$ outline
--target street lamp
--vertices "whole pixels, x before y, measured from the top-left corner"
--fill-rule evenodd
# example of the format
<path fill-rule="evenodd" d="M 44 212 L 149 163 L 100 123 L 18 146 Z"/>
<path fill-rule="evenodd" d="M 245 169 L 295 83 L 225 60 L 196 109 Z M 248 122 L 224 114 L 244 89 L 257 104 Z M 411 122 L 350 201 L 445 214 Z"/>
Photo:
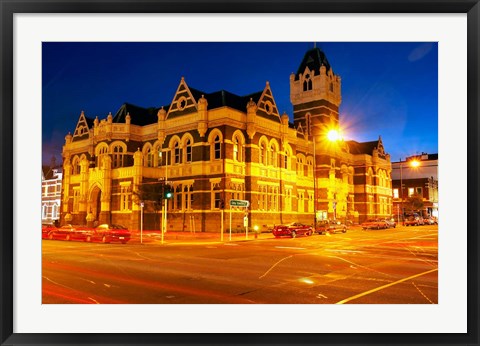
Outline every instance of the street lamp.
<path fill-rule="evenodd" d="M 401 157 L 399 161 L 400 165 L 400 200 L 401 198 L 400 204 L 400 208 L 402 212 L 402 225 L 404 225 L 404 218 L 403 201 L 404 203 L 403 194 L 403 178 L 402 173 L 403 163 Z M 409 164 L 411 168 L 416 168 L 420 166 L 420 162 L 416 160 L 411 160 Z"/>
<path fill-rule="evenodd" d="M 327 134 L 327 139 L 334 144 L 334 154 L 335 160 L 337 159 L 336 155 L 337 151 L 337 142 L 342 139 L 342 137 L 340 133 L 337 129 L 330 129 Z M 337 204 L 336 197 L 336 166 L 337 164 L 335 162 L 334 179 L 334 185 L 335 183 L 334 190 L 334 194 L 333 207 L 334 215 L 333 217 L 335 221 L 336 219 L 336 208 Z"/>

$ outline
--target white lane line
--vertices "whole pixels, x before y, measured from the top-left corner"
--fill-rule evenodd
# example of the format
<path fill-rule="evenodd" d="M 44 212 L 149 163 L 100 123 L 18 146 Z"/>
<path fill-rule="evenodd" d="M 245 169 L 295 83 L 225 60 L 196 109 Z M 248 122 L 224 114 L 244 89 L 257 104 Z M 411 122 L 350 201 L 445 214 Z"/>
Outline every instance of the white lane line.
<path fill-rule="evenodd" d="M 300 250 L 304 250 L 307 248 L 295 247 L 291 247 L 279 246 L 275 246 L 275 248 L 284 249 L 295 249 Z"/>
<path fill-rule="evenodd" d="M 97 304 L 101 304 L 99 302 L 94 299 L 90 297 L 87 298 L 90 300 L 91 300 Z"/>
<path fill-rule="evenodd" d="M 432 304 L 436 304 L 428 298 L 419 288 L 416 284 L 412 281 L 413 286 L 417 289 L 424 298 Z"/>
<path fill-rule="evenodd" d="M 382 286 L 376 288 L 353 296 L 340 301 L 335 304 L 344 304 L 348 302 L 359 298 L 370 294 L 381 290 L 395 285 L 424 275 L 429 274 L 435 271 L 438 271 L 438 268 L 436 268 L 431 270 L 411 276 Z"/>
<path fill-rule="evenodd" d="M 285 260 L 290 258 L 294 256 L 295 255 L 291 255 L 286 257 L 278 261 L 273 265 L 261 276 L 258 278 L 260 279 L 264 277 L 275 267 L 280 263 Z"/>
<path fill-rule="evenodd" d="M 240 244 L 232 243 L 226 243 L 223 245 L 228 246 L 237 246 Z"/>
<path fill-rule="evenodd" d="M 375 272 L 383 275 L 392 277 L 392 275 L 376 270 L 359 264 L 353 262 L 337 256 L 329 256 L 327 257 L 334 258 L 335 258 L 346 262 L 350 264 L 354 266 L 359 266 L 357 267 L 363 268 L 367 270 Z"/>

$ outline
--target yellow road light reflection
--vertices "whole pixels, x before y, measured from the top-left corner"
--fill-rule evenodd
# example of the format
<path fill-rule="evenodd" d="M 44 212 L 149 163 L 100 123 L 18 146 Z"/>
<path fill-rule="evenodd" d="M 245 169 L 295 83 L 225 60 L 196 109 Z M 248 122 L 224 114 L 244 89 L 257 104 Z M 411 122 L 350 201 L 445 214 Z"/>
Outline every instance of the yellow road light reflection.
<path fill-rule="evenodd" d="M 308 278 L 303 278 L 298 281 L 308 284 L 314 284 L 314 281 Z"/>

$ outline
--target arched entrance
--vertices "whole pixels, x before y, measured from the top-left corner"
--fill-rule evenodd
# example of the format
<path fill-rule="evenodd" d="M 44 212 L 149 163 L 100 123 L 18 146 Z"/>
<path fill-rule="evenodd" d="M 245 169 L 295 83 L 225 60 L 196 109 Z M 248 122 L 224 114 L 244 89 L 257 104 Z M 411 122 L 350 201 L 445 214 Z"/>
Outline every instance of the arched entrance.
<path fill-rule="evenodd" d="M 98 221 L 100 219 L 101 207 L 101 199 L 102 193 L 101 189 L 97 186 L 95 186 L 92 190 L 90 196 L 90 210 L 94 217 L 94 221 Z"/>

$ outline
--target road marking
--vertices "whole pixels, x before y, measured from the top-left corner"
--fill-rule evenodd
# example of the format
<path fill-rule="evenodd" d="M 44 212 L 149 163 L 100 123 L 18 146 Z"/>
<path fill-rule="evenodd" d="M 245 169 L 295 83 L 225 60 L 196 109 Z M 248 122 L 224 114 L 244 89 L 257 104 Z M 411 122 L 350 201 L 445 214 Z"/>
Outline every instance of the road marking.
<path fill-rule="evenodd" d="M 258 278 L 260 279 L 264 277 L 275 267 L 280 263 L 285 260 L 290 258 L 294 256 L 295 255 L 291 255 L 286 257 L 278 261 L 273 265 L 261 276 Z"/>
<path fill-rule="evenodd" d="M 99 302 L 94 299 L 90 297 L 87 298 L 90 300 L 91 300 L 97 304 L 101 304 Z"/>
<path fill-rule="evenodd" d="M 327 299 L 328 297 L 322 294 L 319 294 L 315 297 L 319 298 L 322 298 Z"/>
<path fill-rule="evenodd" d="M 364 253 L 365 251 L 348 250 L 340 249 L 325 249 L 325 251 L 332 252 L 341 252 L 350 253 L 348 252 L 353 253 Z"/>
<path fill-rule="evenodd" d="M 275 246 L 275 248 L 284 249 L 295 249 L 300 250 L 304 250 L 307 248 L 295 247 L 289 247 L 279 246 Z"/>
<path fill-rule="evenodd" d="M 417 285 L 412 281 L 413 286 L 419 291 L 422 296 L 432 304 L 436 304 L 430 300 L 423 292 L 423 291 L 420 290 L 418 286 L 417 288 Z"/>
<path fill-rule="evenodd" d="M 438 268 L 437 268 L 418 274 L 393 282 L 383 286 L 378 287 L 374 289 L 358 294 L 340 301 L 335 304 L 344 304 L 348 302 L 359 298 L 370 294 L 381 290 L 395 285 L 424 275 L 429 274 L 435 271 L 438 271 Z"/>
<path fill-rule="evenodd" d="M 228 246 L 237 246 L 240 244 L 232 243 L 226 243 L 223 245 Z"/>

